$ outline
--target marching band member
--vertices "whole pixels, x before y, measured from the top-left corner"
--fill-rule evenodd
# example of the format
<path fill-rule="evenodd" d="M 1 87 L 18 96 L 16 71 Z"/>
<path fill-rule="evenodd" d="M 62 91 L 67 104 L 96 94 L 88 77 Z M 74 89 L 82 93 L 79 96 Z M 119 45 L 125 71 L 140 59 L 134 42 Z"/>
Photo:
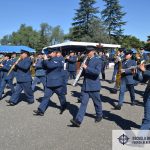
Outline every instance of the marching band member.
<path fill-rule="evenodd" d="M 144 48 L 141 47 L 140 49 L 140 53 L 142 57 L 141 60 L 141 61 L 144 60 L 147 62 L 149 59 L 148 55 L 144 52 Z"/>
<path fill-rule="evenodd" d="M 62 70 L 63 66 L 61 61 L 60 63 L 60 59 L 57 57 L 57 53 L 56 50 L 52 49 L 50 49 L 48 55 L 49 58 L 50 56 L 50 59 L 47 59 L 47 57 L 45 54 L 44 61 L 44 65 L 46 68 L 47 73 L 46 74 L 46 85 L 44 93 L 44 97 L 42 99 L 41 103 L 38 108 L 39 109 L 32 111 L 37 115 L 43 116 L 45 112 L 49 105 L 50 100 L 49 100 L 54 93 L 56 93 L 58 96 L 61 106 L 60 114 L 62 114 L 65 110 L 67 106 L 66 99 L 64 92 L 63 93 L 64 83 L 62 74 Z"/>
<path fill-rule="evenodd" d="M 13 52 L 11 56 L 11 61 L 12 59 L 13 65 L 17 60 L 17 56 L 16 52 Z M 15 77 L 16 79 L 16 71 L 14 70 L 12 70 L 13 77 L 13 81 Z"/>
<path fill-rule="evenodd" d="M 69 74 L 69 78 L 71 79 L 75 79 L 76 75 L 76 69 L 77 55 L 76 57 L 74 51 L 70 51 L 70 55 L 65 59 L 67 59 L 68 69 L 67 67 Z"/>
<path fill-rule="evenodd" d="M 105 80 L 105 70 L 107 65 L 108 59 L 108 57 L 107 57 L 105 52 L 102 52 L 101 58 L 103 63 L 101 64 L 103 64 L 102 67 L 101 72 L 102 76 L 102 80 Z"/>
<path fill-rule="evenodd" d="M 13 64 L 12 60 L 11 59 L 11 54 L 5 54 L 3 62 L 0 64 L 1 70 L 2 79 L 0 87 L 0 99 L 2 99 L 2 95 L 4 91 L 6 84 L 8 84 L 11 90 L 11 93 L 14 93 L 15 89 L 14 90 L 13 79 L 13 72 L 11 72 L 8 76 L 7 74 Z"/>
<path fill-rule="evenodd" d="M 128 68 L 132 66 L 136 66 L 136 61 L 131 59 L 132 55 L 132 51 L 130 50 L 128 51 L 126 51 L 125 54 L 125 59 L 122 63 L 122 69 L 126 69 L 125 72 L 122 72 L 121 77 L 121 82 L 120 89 L 119 98 L 118 105 L 115 106 L 115 109 L 120 110 L 123 104 L 124 100 L 124 95 L 126 91 L 126 89 L 127 87 L 130 93 L 131 101 L 132 102 L 131 105 L 135 105 L 136 104 L 135 101 L 135 97 L 134 84 L 135 82 L 133 78 L 133 71 L 128 69 Z"/>
<path fill-rule="evenodd" d="M 40 52 L 36 54 L 38 55 L 37 58 L 36 63 L 33 64 L 33 65 L 35 68 L 35 75 L 34 79 L 32 83 L 32 89 L 34 92 L 36 84 L 40 82 L 43 84 L 43 90 L 45 88 L 46 84 L 46 70 L 44 69 L 43 62 L 43 57 L 44 55 Z"/>
<path fill-rule="evenodd" d="M 140 69 L 143 73 L 142 75 L 143 79 L 146 78 L 148 82 L 147 86 L 145 90 L 143 98 L 144 106 L 144 118 L 142 122 L 141 128 L 139 129 L 144 130 L 149 130 L 150 128 L 150 67 L 147 71 L 146 69 L 144 65 L 145 64 L 141 64 L 139 68 L 140 68 Z M 140 81 L 142 79 L 141 77 Z"/>
<path fill-rule="evenodd" d="M 73 126 L 80 127 L 81 124 L 83 120 L 84 116 L 86 112 L 87 105 L 90 97 L 91 99 L 92 97 L 92 101 L 93 100 L 96 113 L 95 123 L 96 122 L 100 122 L 102 118 L 103 113 L 102 112 L 102 106 L 101 102 L 100 93 L 99 92 L 101 87 L 99 79 L 99 75 L 101 71 L 101 67 L 102 63 L 100 59 L 94 55 L 95 53 L 95 49 L 96 48 L 88 46 L 90 47 L 87 47 L 87 53 L 88 59 L 86 63 L 82 65 L 83 69 L 84 69 L 83 72 L 84 79 L 81 91 L 82 91 L 82 98 L 80 107 L 76 117 L 74 119 L 70 120 L 73 125 Z"/>
<path fill-rule="evenodd" d="M 17 85 L 16 86 L 15 91 L 12 95 L 10 99 L 11 100 L 7 100 L 5 101 L 11 105 L 9 106 L 13 106 L 16 105 L 19 101 L 19 97 L 22 91 L 24 91 L 24 92 L 27 97 L 28 104 L 30 104 L 34 103 L 34 99 L 33 92 L 31 87 L 32 83 L 32 79 L 30 71 L 30 68 L 32 64 L 32 62 L 29 56 L 30 56 L 30 53 L 29 52 L 25 50 L 21 50 L 20 59 L 20 61 L 16 61 L 15 64 Z"/>
<path fill-rule="evenodd" d="M 61 51 L 57 51 L 57 56 L 62 64 L 63 65 L 62 72 L 63 79 L 64 83 L 64 88 L 63 89 L 65 94 L 67 94 L 67 89 L 68 75 L 68 71 L 66 69 L 64 56 L 63 58 Z"/>
<path fill-rule="evenodd" d="M 115 62 L 114 69 L 112 77 L 112 81 L 111 79 L 110 83 L 114 83 L 116 79 L 116 75 L 118 71 L 119 66 L 119 62 L 121 62 L 124 57 L 124 52 L 122 48 L 120 48 L 119 50 L 118 48 L 117 55 L 114 62 Z"/>

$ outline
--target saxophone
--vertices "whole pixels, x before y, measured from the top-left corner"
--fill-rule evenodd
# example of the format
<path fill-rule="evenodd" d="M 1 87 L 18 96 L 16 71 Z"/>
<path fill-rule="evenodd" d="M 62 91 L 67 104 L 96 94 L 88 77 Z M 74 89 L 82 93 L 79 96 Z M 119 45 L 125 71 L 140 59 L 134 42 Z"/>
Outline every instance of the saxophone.
<path fill-rule="evenodd" d="M 119 89 L 121 80 L 121 75 L 122 63 L 121 56 L 118 56 L 118 49 L 116 50 L 115 59 L 115 63 L 118 63 L 118 71 L 116 75 L 116 79 L 115 86 L 116 89 Z"/>
<path fill-rule="evenodd" d="M 121 75 L 122 65 L 122 61 L 119 61 L 118 64 L 118 71 L 116 75 L 116 84 L 115 85 L 117 89 L 120 87 L 121 79 Z"/>

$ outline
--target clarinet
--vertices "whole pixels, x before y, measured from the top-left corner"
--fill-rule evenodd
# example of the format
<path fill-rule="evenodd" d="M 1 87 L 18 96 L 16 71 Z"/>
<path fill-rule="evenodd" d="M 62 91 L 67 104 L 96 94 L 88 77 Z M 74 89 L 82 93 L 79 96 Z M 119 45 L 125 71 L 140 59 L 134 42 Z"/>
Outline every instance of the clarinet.
<path fill-rule="evenodd" d="M 77 74 L 76 79 L 75 79 L 73 84 L 71 85 L 75 86 L 77 83 L 82 73 L 83 69 L 82 65 L 85 64 L 88 58 L 87 55 L 86 57 L 82 63 L 80 67 L 79 73 Z"/>

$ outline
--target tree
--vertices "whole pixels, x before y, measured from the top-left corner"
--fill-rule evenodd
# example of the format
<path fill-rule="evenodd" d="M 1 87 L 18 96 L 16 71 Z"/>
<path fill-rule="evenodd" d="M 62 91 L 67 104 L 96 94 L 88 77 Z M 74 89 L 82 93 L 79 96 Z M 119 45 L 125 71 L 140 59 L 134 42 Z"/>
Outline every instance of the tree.
<path fill-rule="evenodd" d="M 90 27 L 93 22 L 93 20 L 94 20 L 98 19 L 97 15 L 99 12 L 98 8 L 93 6 L 97 2 L 94 0 L 80 0 L 79 4 L 80 6 L 80 8 L 76 10 L 75 17 L 73 18 L 74 22 L 71 24 L 73 25 L 72 32 L 72 36 L 71 36 L 73 40 L 81 40 L 82 38 L 89 37 L 89 38 L 92 37 L 92 34 L 90 30 Z"/>
<path fill-rule="evenodd" d="M 63 42 L 64 40 L 64 33 L 60 26 L 57 26 L 52 29 L 51 41 L 51 45 L 57 44 Z"/>
<path fill-rule="evenodd" d="M 101 12 L 102 16 L 102 20 L 103 20 L 108 32 L 108 33 L 110 40 L 113 36 L 117 42 L 120 42 L 120 39 L 122 35 L 124 30 L 123 31 L 122 26 L 126 24 L 126 22 L 122 21 L 123 16 L 126 14 L 126 13 L 122 11 L 123 6 L 120 6 L 119 1 L 120 0 L 102 0 L 106 3 L 105 6 L 106 8 Z"/>
<path fill-rule="evenodd" d="M 34 29 L 30 26 L 26 26 L 25 24 L 22 24 L 18 30 L 19 31 L 14 32 L 10 35 L 5 35 L 0 41 L 1 44 L 4 45 L 24 45 L 28 46 L 37 50 L 41 50 L 42 49 L 46 46 L 54 44 L 63 42 L 64 40 L 64 33 L 60 26 L 53 27 L 49 25 L 46 23 L 42 23 L 40 26 L 40 30 L 38 31 L 32 30 Z"/>
<path fill-rule="evenodd" d="M 22 24 L 17 32 L 13 32 L 11 38 L 12 36 L 11 40 L 11 44 L 14 45 L 24 45 L 28 46 L 32 48 L 37 48 L 37 45 L 39 41 L 39 36 L 38 32 L 37 32 L 34 30 L 33 29 L 31 26 L 27 26 L 24 24 Z"/>
<path fill-rule="evenodd" d="M 148 38 L 147 41 L 150 42 L 150 36 L 146 37 Z"/>
<path fill-rule="evenodd" d="M 41 49 L 46 46 L 60 43 L 64 41 L 64 33 L 60 26 L 53 27 L 47 24 L 48 23 L 43 23 L 40 25 L 40 29 L 41 28 L 39 32 L 40 38 L 40 42 L 38 44 L 38 49 Z"/>
<path fill-rule="evenodd" d="M 121 46 L 122 44 L 122 47 L 129 49 L 133 48 L 137 49 L 138 48 L 143 47 L 144 43 L 144 42 L 139 40 L 139 39 L 134 36 L 128 35 L 124 36 L 123 35 Z"/>
<path fill-rule="evenodd" d="M 51 41 L 52 30 L 52 26 L 51 26 L 46 23 L 41 23 L 43 24 L 40 24 L 39 39 L 38 48 L 40 50 L 44 47 L 49 45 Z"/>
<path fill-rule="evenodd" d="M 12 39 L 11 35 L 6 35 L 0 40 L 0 44 L 3 45 L 11 45 L 11 37 Z"/>
<path fill-rule="evenodd" d="M 107 43 L 108 43 L 108 36 L 104 27 L 101 22 L 102 21 L 95 19 L 97 20 L 93 20 L 89 27 L 90 36 L 88 36 L 88 35 L 82 38 L 81 37 L 81 41 L 93 42 L 104 43 L 102 42 Z"/>
<path fill-rule="evenodd" d="M 145 50 L 150 51 L 150 43 L 146 43 L 144 47 L 144 49 L 147 49 Z"/>

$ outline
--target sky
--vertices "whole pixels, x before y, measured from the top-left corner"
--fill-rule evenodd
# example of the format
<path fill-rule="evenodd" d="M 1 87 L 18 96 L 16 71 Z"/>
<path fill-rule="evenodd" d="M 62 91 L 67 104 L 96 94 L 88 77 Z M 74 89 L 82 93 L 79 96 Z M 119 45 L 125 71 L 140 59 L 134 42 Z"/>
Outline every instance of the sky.
<path fill-rule="evenodd" d="M 17 31 L 19 28 L 21 24 L 25 24 L 28 26 L 32 26 L 34 30 L 39 30 L 40 28 L 40 24 L 43 23 L 47 23 L 52 26 L 55 26 L 60 25 L 62 29 L 63 29 L 65 33 L 68 33 L 71 26 L 72 21 L 73 22 L 72 18 L 74 17 L 76 11 L 74 10 L 79 8 L 79 1 L 81 0 L 0 0 L 0 38 L 7 34 L 11 34 L 13 31 Z M 150 10 L 149 8 L 150 4 L 150 0 L 120 0 L 121 7 L 122 5 L 123 7 L 123 11 L 127 13 L 124 17 L 123 20 L 127 22 L 125 26 L 123 26 L 125 35 L 131 35 L 135 36 L 141 40 L 145 41 L 147 40 L 147 36 L 150 35 Z M 104 7 L 104 2 L 101 0 L 97 0 L 97 2 L 96 6 L 100 7 L 101 11 Z"/>

